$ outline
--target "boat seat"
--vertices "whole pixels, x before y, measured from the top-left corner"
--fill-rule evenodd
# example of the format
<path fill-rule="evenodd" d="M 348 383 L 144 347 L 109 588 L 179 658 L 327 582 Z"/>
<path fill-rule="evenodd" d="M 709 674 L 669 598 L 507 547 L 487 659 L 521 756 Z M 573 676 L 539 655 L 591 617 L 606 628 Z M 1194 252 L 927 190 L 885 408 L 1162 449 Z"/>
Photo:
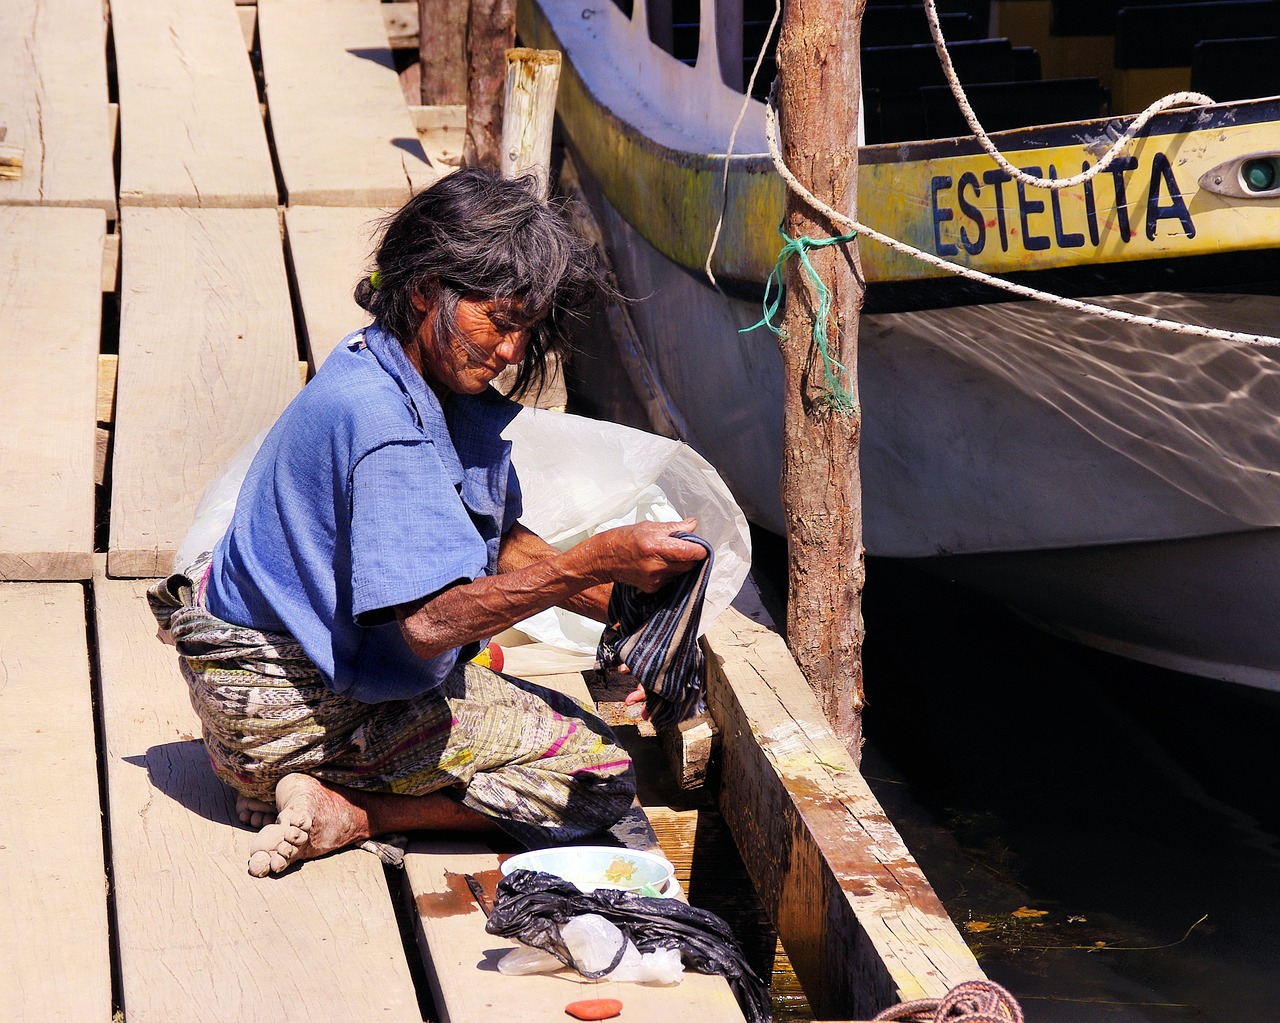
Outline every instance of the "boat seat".
<path fill-rule="evenodd" d="M 990 132 L 1034 125 L 1093 119 L 1106 114 L 1108 95 L 1098 78 L 1070 78 L 1022 82 L 1014 89 L 1004 83 L 980 84 L 966 87 L 966 94 L 984 129 Z M 929 137 L 965 136 L 971 132 L 949 89 L 942 87 L 927 87 L 920 90 Z"/>
<path fill-rule="evenodd" d="M 931 35 L 923 6 L 902 6 L 868 7 L 864 13 L 861 38 L 863 46 L 905 45 L 931 42 Z M 947 42 L 983 38 L 985 27 L 977 24 L 972 16 L 965 12 L 939 12 L 939 22 Z"/>
<path fill-rule="evenodd" d="M 1191 64 L 1191 89 L 1204 93 L 1219 101 L 1243 99 L 1280 94 L 1280 35 L 1244 39 L 1222 39 L 1201 41 L 1193 49 Z"/>
<path fill-rule="evenodd" d="M 1171 0 L 1050 0 L 1050 34 L 1056 36 L 1114 36 L 1116 29 L 1116 16 L 1121 9 L 1156 5 L 1167 6 Z"/>
<path fill-rule="evenodd" d="M 912 96 L 922 86 L 947 84 L 932 42 L 921 44 L 862 48 L 862 72 L 864 89 L 878 89 L 883 97 Z M 1007 38 L 960 41 L 948 45 L 952 61 L 961 82 L 994 82 L 1015 80 L 1015 60 L 1011 43 Z"/>
<path fill-rule="evenodd" d="M 1163 94 L 1190 89 L 1192 55 L 1195 45 L 1203 40 L 1241 38 L 1275 34 L 1275 27 L 1280 21 L 1280 3 L 1275 0 L 1229 0 L 1188 4 L 1126 7 L 1119 12 L 1116 20 L 1114 102 L 1116 112 L 1127 113 L 1140 111 Z"/>

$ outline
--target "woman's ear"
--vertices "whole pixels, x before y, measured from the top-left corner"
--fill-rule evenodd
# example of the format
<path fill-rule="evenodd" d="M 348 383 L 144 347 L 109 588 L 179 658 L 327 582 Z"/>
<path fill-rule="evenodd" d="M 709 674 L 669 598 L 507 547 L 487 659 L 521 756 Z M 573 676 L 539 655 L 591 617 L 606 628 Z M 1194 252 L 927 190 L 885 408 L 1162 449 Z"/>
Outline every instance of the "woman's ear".
<path fill-rule="evenodd" d="M 414 307 L 420 314 L 425 314 L 429 307 L 428 300 L 419 291 L 416 290 L 412 292 L 411 300 Z"/>

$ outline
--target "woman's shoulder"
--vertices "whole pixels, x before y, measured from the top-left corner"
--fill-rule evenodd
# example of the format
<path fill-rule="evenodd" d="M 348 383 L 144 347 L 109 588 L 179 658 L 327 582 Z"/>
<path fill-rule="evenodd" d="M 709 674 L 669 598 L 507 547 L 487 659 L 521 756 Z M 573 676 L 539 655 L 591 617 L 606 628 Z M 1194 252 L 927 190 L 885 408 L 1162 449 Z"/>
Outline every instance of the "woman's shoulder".
<path fill-rule="evenodd" d="M 345 343 L 336 347 L 297 398 L 295 414 L 314 427 L 349 438 L 354 447 L 367 448 L 376 444 L 399 440 L 417 440 L 423 437 L 414 412 L 402 389 L 381 367 L 370 351 Z"/>

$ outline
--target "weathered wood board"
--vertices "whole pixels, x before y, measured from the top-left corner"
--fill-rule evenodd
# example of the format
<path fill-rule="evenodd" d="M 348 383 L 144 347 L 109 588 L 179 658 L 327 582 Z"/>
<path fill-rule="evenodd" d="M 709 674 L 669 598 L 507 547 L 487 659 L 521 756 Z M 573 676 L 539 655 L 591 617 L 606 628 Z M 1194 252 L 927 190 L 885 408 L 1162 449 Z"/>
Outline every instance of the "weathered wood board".
<path fill-rule="evenodd" d="M 99 208 L 0 207 L 0 400 L 7 428 L 0 432 L 0 462 L 5 480 L 0 487 L 0 579 L 89 579 L 93 568 L 95 431 L 98 351 L 100 346 L 102 299 L 100 285 L 105 215 Z"/>
<path fill-rule="evenodd" d="M 116 214 L 115 188 L 108 111 L 105 14 L 101 0 L 6 0 L 0 7 L 0 124 L 7 128 L 5 144 L 22 149 L 23 165 L 20 178 L 0 180 L 0 204 L 92 206 L 103 210 L 113 220 Z"/>
<path fill-rule="evenodd" d="M 982 971 L 921 871 L 829 725 L 781 637 L 730 608 L 708 629 L 708 706 L 722 732 L 721 810 L 741 850 L 769 850 L 769 855 L 743 855 L 747 868 L 818 1018 L 869 1017 L 891 1004 L 922 997 L 940 997 L 960 981 L 983 978 Z"/>
<path fill-rule="evenodd" d="M 254 79 L 235 6 L 227 2 L 155 4 L 149 0 L 112 0 L 111 9 L 121 109 L 121 204 L 153 206 L 251 207 L 276 206 L 277 189 Z"/>
<path fill-rule="evenodd" d="M 381 211 L 365 207 L 293 206 L 287 209 L 285 216 L 287 243 L 301 306 L 308 359 L 312 371 L 317 370 L 341 338 L 370 322 L 368 314 L 357 305 L 353 297 L 355 283 L 373 266 L 372 255 Z"/>
<path fill-rule="evenodd" d="M 300 1012 L 315 1019 L 383 1019 L 418 1023 L 421 1016 L 380 861 L 368 852 L 352 850 L 304 863 L 303 867 L 274 878 L 254 879 L 245 871 L 250 832 L 234 823 L 234 795 L 211 772 L 173 649 L 161 641 L 145 598 L 146 580 L 110 580 L 100 576 L 93 581 L 102 679 L 111 836 L 124 1009 L 129 1023 L 294 1019 Z"/>
<path fill-rule="evenodd" d="M 259 0 L 258 29 L 275 146 L 289 205 L 398 206 L 439 176 L 423 152 L 394 67 L 380 4 L 369 0 Z"/>
<path fill-rule="evenodd" d="M 83 585 L 67 583 L 0 583 L 0 794 L 5 810 L 0 850 L 0 905 L 5 906 L 5 924 L 0 930 L 0 1000 L 6 1020 L 35 1023 L 53 1020 L 109 1021 L 111 1013 L 111 965 L 109 956 L 106 879 L 99 823 L 101 819 Z"/>
<path fill-rule="evenodd" d="M 725 979 L 687 972 L 679 985 L 664 987 L 614 982 L 590 982 L 571 971 L 511 978 L 497 973 L 497 961 L 518 943 L 486 933 L 485 916 L 469 890 L 463 875 L 472 874 L 491 895 L 500 875 L 500 854 L 483 842 L 415 842 L 406 857 L 420 944 L 427 953 L 425 963 L 442 1023 L 491 1023 L 495 1020 L 560 1020 L 567 1002 L 591 998 L 616 998 L 624 1003 L 626 1018 L 638 1020 L 696 1020 L 700 1023 L 741 1023 L 743 1016 Z"/>
<path fill-rule="evenodd" d="M 122 299 L 108 571 L 116 576 L 159 576 L 171 571 L 171 559 L 189 527 L 202 492 L 244 444 L 270 425 L 298 389 L 297 350 L 276 211 L 263 209 L 129 209 L 124 210 Z"/>

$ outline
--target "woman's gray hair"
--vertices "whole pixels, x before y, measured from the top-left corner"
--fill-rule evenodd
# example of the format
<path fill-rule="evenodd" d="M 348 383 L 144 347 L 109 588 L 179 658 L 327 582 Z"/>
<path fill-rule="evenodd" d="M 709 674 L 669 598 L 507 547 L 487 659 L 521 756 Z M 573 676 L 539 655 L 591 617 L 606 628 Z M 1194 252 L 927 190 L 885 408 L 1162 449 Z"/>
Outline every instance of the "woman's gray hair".
<path fill-rule="evenodd" d="M 618 294 L 609 284 L 594 248 L 570 228 L 563 205 L 540 199 L 533 178 L 505 179 L 482 169 L 464 169 L 445 176 L 385 220 L 383 234 L 375 254 L 376 277 L 362 279 L 355 289 L 355 301 L 404 345 L 416 337 L 426 315 L 430 315 L 436 344 L 467 343 L 457 324 L 458 301 L 467 298 L 502 301 L 515 321 L 531 324 L 526 355 L 519 367 L 511 393 L 519 395 L 544 381 L 549 354 L 568 350 L 567 322 L 598 296 Z M 415 294 L 425 301 L 425 315 L 414 303 Z"/>

